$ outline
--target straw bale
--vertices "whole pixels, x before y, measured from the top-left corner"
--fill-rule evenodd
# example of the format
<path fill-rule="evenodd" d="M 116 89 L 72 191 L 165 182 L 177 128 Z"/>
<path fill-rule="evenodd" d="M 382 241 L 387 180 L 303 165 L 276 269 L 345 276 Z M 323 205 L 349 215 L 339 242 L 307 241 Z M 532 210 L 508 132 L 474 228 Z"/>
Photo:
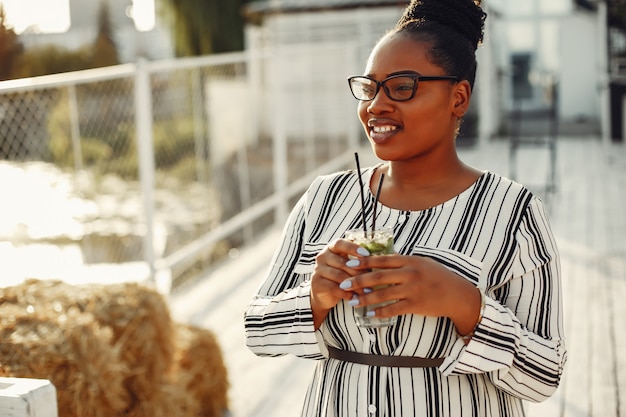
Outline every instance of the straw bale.
<path fill-rule="evenodd" d="M 0 293 L 0 375 L 12 377 L 33 377 L 51 380 L 57 390 L 58 407 L 62 416 L 101 417 L 108 417 L 117 415 L 128 407 L 129 397 L 123 383 L 126 369 L 121 361 L 119 351 L 111 348 L 112 333 L 110 329 L 99 325 L 90 314 L 81 312 L 76 309 L 68 309 L 61 312 L 31 305 L 25 306 L 3 302 Z"/>
<path fill-rule="evenodd" d="M 93 287 L 93 295 L 88 300 L 87 308 L 98 321 L 112 327 L 114 343 L 121 349 L 123 361 L 129 365 L 132 376 L 126 382 L 129 390 L 139 402 L 150 401 L 160 393 L 154 387 L 172 371 L 174 352 L 174 326 L 166 303 L 162 296 L 149 287 L 134 283 Z"/>
<path fill-rule="evenodd" d="M 221 350 L 213 333 L 208 330 L 186 324 L 175 324 L 175 342 L 176 349 L 174 370 L 156 389 L 157 394 L 149 401 L 143 401 L 135 404 L 128 411 L 127 417 L 222 417 L 228 408 L 228 390 L 229 386 L 226 368 L 224 364 Z"/>
<path fill-rule="evenodd" d="M 229 385 L 227 372 L 223 359 L 222 352 L 214 333 L 209 330 L 186 324 L 180 324 L 176 327 L 178 379 L 178 386 L 194 395 L 200 405 L 200 415 L 206 417 L 221 417 L 228 408 L 228 393 Z"/>
<path fill-rule="evenodd" d="M 0 375 L 19 377 L 37 377 L 51 380 L 57 389 L 59 412 L 61 417 L 122 417 L 220 417 L 228 407 L 228 381 L 221 351 L 214 334 L 208 330 L 172 322 L 165 299 L 151 288 L 137 283 L 72 285 L 58 281 L 30 280 L 14 287 L 0 288 Z"/>
<path fill-rule="evenodd" d="M 155 385 L 155 391 L 156 395 L 149 401 L 143 401 L 134 403 L 132 407 L 127 410 L 123 417 L 198 417 L 202 416 L 199 403 L 192 393 L 178 385 L 176 381 L 163 381 Z"/>
<path fill-rule="evenodd" d="M 156 394 L 154 386 L 170 372 L 173 363 L 174 347 L 173 335 L 174 330 L 168 307 L 162 295 L 148 286 L 137 283 L 72 285 L 56 280 L 45 281 L 35 280 L 28 280 L 21 285 L 4 289 L 4 297 L 0 291 L 0 301 L 17 302 L 22 305 L 45 305 L 57 310 L 72 306 L 83 312 L 90 313 L 100 325 L 109 327 L 112 331 L 112 345 L 120 352 L 123 361 L 129 369 L 125 382 L 134 402 L 151 401 Z"/>

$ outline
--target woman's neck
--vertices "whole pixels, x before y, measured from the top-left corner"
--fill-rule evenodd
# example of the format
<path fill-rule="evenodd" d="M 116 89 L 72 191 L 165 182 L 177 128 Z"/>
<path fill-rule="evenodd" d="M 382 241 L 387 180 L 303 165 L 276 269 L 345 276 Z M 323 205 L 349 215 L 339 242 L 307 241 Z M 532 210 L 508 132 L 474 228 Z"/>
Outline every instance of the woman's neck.
<path fill-rule="evenodd" d="M 380 198 L 381 203 L 389 207 L 404 210 L 423 210 L 444 203 L 469 188 L 480 176 L 481 172 L 465 164 L 457 158 L 446 162 L 440 161 L 436 164 L 425 164 L 421 165 L 414 162 L 394 161 L 388 163 L 375 173 L 372 179 L 371 189 L 375 192 L 381 173 L 386 173 Z"/>

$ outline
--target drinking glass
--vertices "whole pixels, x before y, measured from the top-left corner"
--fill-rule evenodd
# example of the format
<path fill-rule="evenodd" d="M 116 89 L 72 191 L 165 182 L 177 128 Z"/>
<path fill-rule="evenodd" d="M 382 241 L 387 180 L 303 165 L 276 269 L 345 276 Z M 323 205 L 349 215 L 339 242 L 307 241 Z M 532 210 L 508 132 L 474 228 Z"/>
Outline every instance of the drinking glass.
<path fill-rule="evenodd" d="M 365 248 L 370 252 L 371 256 L 380 256 L 395 253 L 394 246 L 393 228 L 380 228 L 376 230 L 364 232 L 363 229 L 356 229 L 347 231 L 344 236 L 348 240 L 357 244 Z M 376 308 L 385 306 L 394 303 L 396 300 L 386 301 L 386 302 L 357 307 L 355 309 L 355 315 L 358 326 L 370 328 L 390 326 L 397 322 L 397 316 L 387 318 L 369 317 L 368 312 L 372 311 Z M 390 286 L 386 284 L 373 287 L 374 291 Z"/>

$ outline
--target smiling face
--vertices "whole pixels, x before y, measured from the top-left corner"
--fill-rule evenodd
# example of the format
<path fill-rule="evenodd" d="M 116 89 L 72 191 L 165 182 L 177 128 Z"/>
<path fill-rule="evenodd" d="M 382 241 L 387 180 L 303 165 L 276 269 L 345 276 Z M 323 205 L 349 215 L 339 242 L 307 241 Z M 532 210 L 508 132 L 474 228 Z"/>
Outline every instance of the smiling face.
<path fill-rule="evenodd" d="M 375 152 L 380 159 L 392 161 L 405 160 L 423 156 L 432 152 L 454 152 L 454 142 L 459 118 L 463 116 L 469 104 L 469 86 L 466 81 L 452 82 L 445 80 L 419 82 L 414 97 L 406 101 L 392 101 L 381 87 L 373 100 L 359 102 L 358 114 Z M 430 45 L 399 34 L 391 34 L 382 39 L 371 53 L 366 68 L 365 74 L 379 82 L 393 75 L 401 73 L 416 74 L 424 76 L 439 76 L 446 75 L 442 68 L 432 63 L 428 55 Z"/>

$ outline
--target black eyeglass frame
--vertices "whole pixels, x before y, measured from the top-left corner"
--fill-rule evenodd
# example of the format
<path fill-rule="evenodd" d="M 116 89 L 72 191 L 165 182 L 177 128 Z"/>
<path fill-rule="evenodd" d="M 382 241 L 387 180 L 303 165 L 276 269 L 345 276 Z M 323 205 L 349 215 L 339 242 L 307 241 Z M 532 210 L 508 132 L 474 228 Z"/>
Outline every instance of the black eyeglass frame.
<path fill-rule="evenodd" d="M 420 81 L 438 81 L 442 80 L 457 81 L 460 79 L 456 76 L 449 76 L 445 75 L 441 76 L 425 76 L 417 74 L 406 73 L 402 74 L 394 74 L 380 81 L 378 81 L 368 76 L 352 76 L 347 79 L 351 93 L 354 98 L 360 101 L 370 101 L 374 99 L 378 93 L 381 86 L 390 100 L 401 102 L 411 100 L 415 95 Z M 410 97 L 403 99 L 398 99 L 391 97 L 390 92 L 386 84 L 387 81 L 400 77 L 411 78 L 414 82 L 413 88 Z M 356 96 L 352 86 L 352 81 L 355 79 L 366 79 L 371 81 L 377 86 L 371 99 L 363 99 Z"/>

